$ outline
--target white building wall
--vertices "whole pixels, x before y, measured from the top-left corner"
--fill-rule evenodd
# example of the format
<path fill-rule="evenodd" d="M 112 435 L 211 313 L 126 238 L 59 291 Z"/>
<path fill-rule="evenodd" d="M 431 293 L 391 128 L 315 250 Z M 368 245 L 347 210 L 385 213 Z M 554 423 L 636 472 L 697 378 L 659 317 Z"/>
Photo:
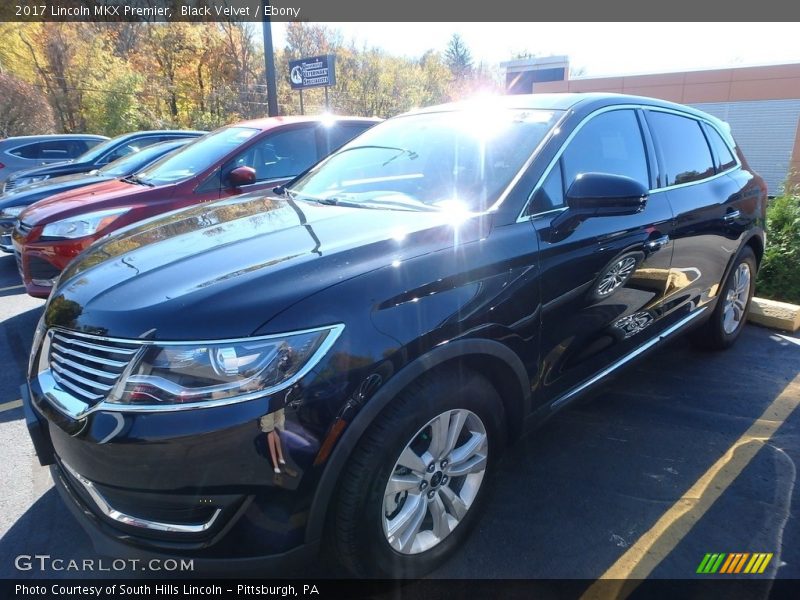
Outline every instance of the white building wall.
<path fill-rule="evenodd" d="M 699 103 L 691 105 L 729 123 L 734 137 L 741 148 L 751 167 L 763 177 L 767 183 L 770 196 L 779 194 L 787 177 L 800 117 L 800 99 Z"/>

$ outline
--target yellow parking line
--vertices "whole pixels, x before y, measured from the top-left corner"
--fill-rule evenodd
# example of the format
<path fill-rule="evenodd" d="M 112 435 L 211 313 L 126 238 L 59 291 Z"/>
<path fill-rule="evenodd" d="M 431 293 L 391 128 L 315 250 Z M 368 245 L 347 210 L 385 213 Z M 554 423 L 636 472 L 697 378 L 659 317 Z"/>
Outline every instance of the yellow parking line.
<path fill-rule="evenodd" d="M 741 473 L 800 403 L 800 375 L 798 375 L 767 408 L 739 439 L 731 446 L 653 526 L 591 585 L 582 596 L 582 600 L 590 600 L 613 597 L 617 600 L 623 600 L 645 579 L 678 544 Z M 687 572 L 686 577 L 693 575 Z"/>
<path fill-rule="evenodd" d="M 16 400 L 0 404 L 0 412 L 2 412 L 13 409 L 18 408 L 22 406 L 22 399 Z"/>

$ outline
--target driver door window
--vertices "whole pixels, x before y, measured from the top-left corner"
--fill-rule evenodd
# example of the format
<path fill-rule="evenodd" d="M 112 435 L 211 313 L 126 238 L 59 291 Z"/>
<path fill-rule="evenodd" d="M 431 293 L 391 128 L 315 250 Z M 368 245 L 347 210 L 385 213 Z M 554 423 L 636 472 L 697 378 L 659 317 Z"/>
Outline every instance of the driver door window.
<path fill-rule="evenodd" d="M 582 127 L 571 141 L 533 198 L 531 209 L 532 214 L 544 212 L 565 206 L 565 195 L 570 186 L 581 173 L 603 173 L 626 176 L 640 182 L 649 188 L 649 176 L 648 165 L 641 131 L 637 117 L 633 110 L 615 110 L 593 117 Z"/>
<path fill-rule="evenodd" d="M 262 182 L 271 180 L 292 178 L 314 164 L 317 160 L 316 139 L 314 127 L 303 127 L 289 130 L 270 135 L 245 150 L 228 165 L 227 172 L 242 166 L 252 167 L 256 172 L 256 182 Z"/>

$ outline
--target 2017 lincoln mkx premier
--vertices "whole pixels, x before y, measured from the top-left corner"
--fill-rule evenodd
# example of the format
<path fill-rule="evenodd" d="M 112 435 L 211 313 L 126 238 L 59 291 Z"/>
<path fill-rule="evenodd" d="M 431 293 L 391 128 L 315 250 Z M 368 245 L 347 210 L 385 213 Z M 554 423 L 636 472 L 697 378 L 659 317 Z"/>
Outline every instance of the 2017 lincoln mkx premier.
<path fill-rule="evenodd" d="M 507 96 L 430 108 L 392 118 L 365 132 L 286 186 L 170 213 L 139 223 L 98 241 L 67 267 L 50 296 L 35 336 L 23 406 L 41 462 L 49 464 L 58 488 L 101 552 L 194 557 L 197 566 L 297 563 L 323 546 L 356 575 L 417 576 L 435 567 L 460 546 L 478 516 L 503 446 L 670 336 L 693 329 L 698 342 L 717 350 L 731 345 L 741 333 L 764 246 L 765 186 L 738 150 L 725 124 L 698 110 L 646 98 L 604 94 Z"/>

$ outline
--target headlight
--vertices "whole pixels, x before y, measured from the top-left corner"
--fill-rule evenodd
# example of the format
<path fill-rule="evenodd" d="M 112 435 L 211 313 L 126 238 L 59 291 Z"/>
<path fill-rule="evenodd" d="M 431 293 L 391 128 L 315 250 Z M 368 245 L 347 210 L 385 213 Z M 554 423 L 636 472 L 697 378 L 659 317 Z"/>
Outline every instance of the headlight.
<path fill-rule="evenodd" d="M 323 328 L 280 335 L 221 342 L 148 344 L 142 349 L 108 396 L 107 402 L 132 405 L 162 405 L 189 404 L 245 400 L 273 393 L 291 385 L 313 368 L 329 349 L 343 330 L 343 324 Z"/>
<path fill-rule="evenodd" d="M 18 187 L 45 180 L 49 179 L 50 175 L 45 175 L 41 176 L 37 176 L 25 177 L 18 178 L 13 180 L 16 188 Z"/>
<path fill-rule="evenodd" d="M 116 219 L 128 211 L 129 207 L 122 209 L 112 209 L 84 214 L 45 225 L 42 233 L 42 237 L 51 238 L 69 238 L 67 239 L 79 238 L 91 235 L 103 229 Z"/>
<path fill-rule="evenodd" d="M 28 207 L 26 206 L 13 206 L 0 210 L 0 217 L 15 218 Z"/>

